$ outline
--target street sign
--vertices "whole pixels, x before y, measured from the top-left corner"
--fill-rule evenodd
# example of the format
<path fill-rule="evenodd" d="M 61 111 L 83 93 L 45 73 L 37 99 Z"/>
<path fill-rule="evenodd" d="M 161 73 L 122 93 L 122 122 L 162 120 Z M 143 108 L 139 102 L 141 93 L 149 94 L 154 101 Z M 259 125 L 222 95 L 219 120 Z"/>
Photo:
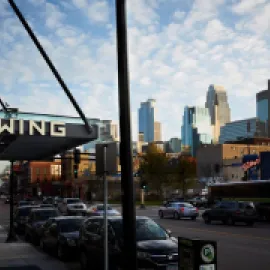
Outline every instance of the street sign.
<path fill-rule="evenodd" d="M 215 241 L 195 239 L 190 239 L 186 238 L 178 237 L 178 243 L 179 265 L 179 270 L 217 270 L 217 246 Z"/>

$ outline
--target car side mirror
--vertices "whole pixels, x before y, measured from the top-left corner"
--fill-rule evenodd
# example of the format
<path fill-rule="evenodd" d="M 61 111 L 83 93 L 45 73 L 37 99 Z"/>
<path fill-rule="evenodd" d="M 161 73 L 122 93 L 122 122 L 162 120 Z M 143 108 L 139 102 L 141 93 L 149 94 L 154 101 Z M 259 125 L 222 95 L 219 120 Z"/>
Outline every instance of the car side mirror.
<path fill-rule="evenodd" d="M 170 238 L 172 235 L 172 231 L 168 229 L 166 231 Z"/>

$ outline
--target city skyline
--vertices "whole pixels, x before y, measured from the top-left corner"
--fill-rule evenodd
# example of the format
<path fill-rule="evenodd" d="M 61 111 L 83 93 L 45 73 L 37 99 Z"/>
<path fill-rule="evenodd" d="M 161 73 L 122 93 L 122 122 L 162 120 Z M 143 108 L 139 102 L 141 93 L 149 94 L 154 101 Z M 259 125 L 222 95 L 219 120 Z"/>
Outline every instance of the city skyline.
<path fill-rule="evenodd" d="M 147 1 L 138 0 L 127 2 L 131 102 L 133 139 L 138 140 L 137 112 L 140 102 L 150 97 L 157 100 L 157 118 L 162 124 L 162 139 L 167 140 L 172 137 L 179 137 L 181 132 L 182 114 L 185 105 L 204 106 L 207 87 L 212 83 L 224 86 L 228 93 L 228 98 L 232 113 L 231 121 L 256 116 L 255 93 L 265 88 L 265 82 L 269 77 L 268 67 L 270 58 L 268 12 L 270 5 L 269 1 L 255 1 L 247 0 L 237 1 L 227 0 L 209 1 L 194 0 L 186 1 L 165 0 Z M 114 1 L 74 0 L 64 1 L 26 0 L 17 2 L 18 6 L 29 21 L 44 47 L 88 117 L 94 118 L 118 120 L 118 101 L 117 84 Z M 13 107 L 17 107 L 22 111 L 77 116 L 74 110 L 42 59 L 15 15 L 9 7 L 6 0 L 0 2 L 1 19 L 1 47 L 0 56 L 1 68 L 0 77 L 1 97 Z"/>

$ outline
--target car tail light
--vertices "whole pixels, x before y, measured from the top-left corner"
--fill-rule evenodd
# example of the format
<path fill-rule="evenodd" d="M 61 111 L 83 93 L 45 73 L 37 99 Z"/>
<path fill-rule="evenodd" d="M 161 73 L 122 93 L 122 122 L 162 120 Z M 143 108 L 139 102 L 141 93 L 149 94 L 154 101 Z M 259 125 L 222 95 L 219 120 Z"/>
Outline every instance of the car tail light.
<path fill-rule="evenodd" d="M 238 215 L 242 214 L 241 213 L 240 209 L 239 211 L 238 209 L 235 213 Z"/>
<path fill-rule="evenodd" d="M 199 211 L 197 207 L 196 208 L 196 212 L 198 212 Z"/>
<path fill-rule="evenodd" d="M 184 207 L 181 207 L 180 210 L 182 212 L 184 212 Z"/>

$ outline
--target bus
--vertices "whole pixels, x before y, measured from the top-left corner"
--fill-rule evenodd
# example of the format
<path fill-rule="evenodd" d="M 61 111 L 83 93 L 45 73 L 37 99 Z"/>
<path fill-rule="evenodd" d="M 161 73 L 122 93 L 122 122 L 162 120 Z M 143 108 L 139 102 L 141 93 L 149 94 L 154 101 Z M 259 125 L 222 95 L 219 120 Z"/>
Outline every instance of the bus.
<path fill-rule="evenodd" d="M 208 190 L 209 188 L 209 197 L 213 203 L 215 200 L 235 200 L 250 201 L 254 202 L 257 211 L 261 219 L 270 221 L 270 180 L 250 180 L 245 182 L 239 182 L 221 183 L 209 185 Z"/>
<path fill-rule="evenodd" d="M 218 183 L 209 185 L 208 190 L 209 188 L 209 196 L 216 199 L 217 198 L 230 198 L 249 199 L 255 201 L 269 201 L 270 203 L 270 180 L 248 180 L 250 181 L 242 182 Z"/>

